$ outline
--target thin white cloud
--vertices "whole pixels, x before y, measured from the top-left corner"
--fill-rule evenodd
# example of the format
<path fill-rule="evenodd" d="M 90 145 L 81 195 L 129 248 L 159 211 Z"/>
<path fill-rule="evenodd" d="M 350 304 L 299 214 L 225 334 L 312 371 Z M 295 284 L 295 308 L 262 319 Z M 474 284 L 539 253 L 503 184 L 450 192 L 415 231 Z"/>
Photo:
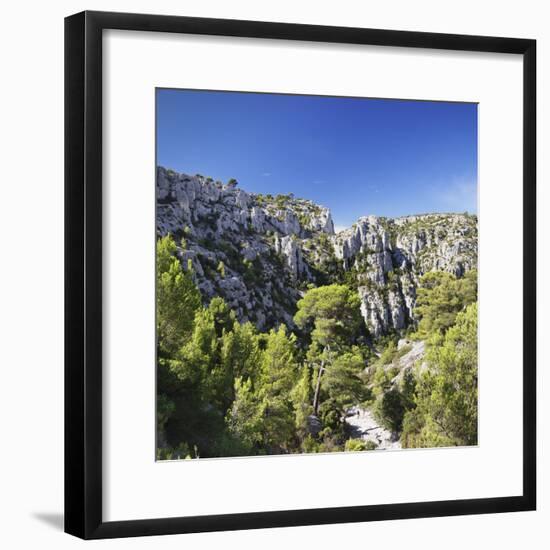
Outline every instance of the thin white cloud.
<path fill-rule="evenodd" d="M 272 175 L 272 173 L 270 172 L 263 172 L 262 175 L 264 177 L 268 177 Z"/>
<path fill-rule="evenodd" d="M 455 178 L 450 184 L 434 187 L 435 196 L 441 203 L 446 208 L 451 211 L 466 210 L 470 212 L 477 212 L 477 197 L 478 187 L 476 182 L 462 178 Z"/>

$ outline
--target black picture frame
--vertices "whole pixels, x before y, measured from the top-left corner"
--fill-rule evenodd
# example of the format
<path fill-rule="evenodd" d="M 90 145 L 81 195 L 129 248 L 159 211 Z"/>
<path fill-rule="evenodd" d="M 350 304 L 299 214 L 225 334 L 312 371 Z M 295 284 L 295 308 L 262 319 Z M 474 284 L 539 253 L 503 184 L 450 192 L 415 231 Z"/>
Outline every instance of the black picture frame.
<path fill-rule="evenodd" d="M 311 25 L 87 11 L 65 18 L 65 413 L 65 531 L 81 538 L 90 539 L 291 526 L 522 511 L 536 509 L 536 313 L 536 40 Z M 106 29 L 164 32 L 322 42 L 519 54 L 523 56 L 523 339 L 523 492 L 522 496 L 278 511 L 105 522 L 102 518 L 102 31 Z"/>

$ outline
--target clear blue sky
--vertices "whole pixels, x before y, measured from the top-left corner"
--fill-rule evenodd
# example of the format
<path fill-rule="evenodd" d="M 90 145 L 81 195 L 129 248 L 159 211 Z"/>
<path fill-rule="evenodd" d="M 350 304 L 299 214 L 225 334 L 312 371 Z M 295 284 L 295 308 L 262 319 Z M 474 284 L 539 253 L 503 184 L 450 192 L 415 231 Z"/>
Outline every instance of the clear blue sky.
<path fill-rule="evenodd" d="M 477 212 L 477 104 L 244 93 L 173 90 L 157 90 L 157 161 L 159 165 L 192 174 L 198 173 L 225 181 L 234 177 L 242 188 L 251 192 L 278 194 L 292 192 L 298 197 L 308 198 L 331 209 L 335 223 L 339 227 L 350 226 L 358 217 L 371 214 L 389 216 L 434 212 Z"/>

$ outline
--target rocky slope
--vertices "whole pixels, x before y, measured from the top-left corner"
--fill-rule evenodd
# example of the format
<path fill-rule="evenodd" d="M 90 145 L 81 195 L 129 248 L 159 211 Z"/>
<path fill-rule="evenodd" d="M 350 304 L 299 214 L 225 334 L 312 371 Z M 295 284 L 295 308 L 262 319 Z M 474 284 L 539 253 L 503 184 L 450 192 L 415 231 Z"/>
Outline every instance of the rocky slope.
<path fill-rule="evenodd" d="M 353 438 L 360 439 L 366 442 L 371 442 L 375 444 L 377 450 L 393 450 L 402 448 L 397 434 L 394 434 L 382 426 L 370 410 L 357 406 L 355 406 L 349 409 L 344 421 L 348 426 L 350 434 Z"/>
<path fill-rule="evenodd" d="M 350 228 L 335 234 L 330 211 L 310 201 L 289 195 L 263 195 L 248 193 L 233 184 L 224 185 L 209 178 L 178 173 L 159 167 L 157 173 L 157 232 L 159 236 L 171 234 L 176 238 L 183 267 L 192 266 L 197 283 L 206 302 L 215 295 L 221 295 L 243 321 L 250 320 L 262 330 L 283 322 L 291 326 L 297 302 L 308 286 L 344 282 L 357 288 L 361 301 L 361 312 L 370 335 L 377 337 L 393 329 L 400 331 L 414 321 L 413 311 L 419 278 L 428 271 L 445 270 L 460 276 L 477 265 L 477 217 L 464 214 L 433 214 L 396 218 L 362 217 Z"/>
<path fill-rule="evenodd" d="M 361 405 L 355 405 L 348 410 L 344 420 L 352 437 L 360 439 L 366 442 L 373 442 L 378 450 L 401 449 L 400 434 L 392 432 L 383 426 L 378 419 L 372 407 L 365 407 Z M 421 373 L 428 368 L 425 360 L 426 342 L 417 340 L 399 339 L 397 347 L 397 352 L 390 362 L 379 367 L 371 364 L 364 370 L 372 381 L 377 368 L 381 368 L 390 375 L 391 388 L 400 388 L 404 382 L 406 375 L 415 371 Z"/>

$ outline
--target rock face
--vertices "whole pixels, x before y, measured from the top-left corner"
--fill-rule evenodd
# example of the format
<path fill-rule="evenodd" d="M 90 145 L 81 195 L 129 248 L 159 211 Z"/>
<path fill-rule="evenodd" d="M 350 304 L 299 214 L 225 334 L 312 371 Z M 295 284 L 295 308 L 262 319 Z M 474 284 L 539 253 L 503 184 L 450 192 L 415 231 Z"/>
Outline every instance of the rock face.
<path fill-rule="evenodd" d="M 362 217 L 350 228 L 335 234 L 330 210 L 311 201 L 288 195 L 269 196 L 249 193 L 233 185 L 224 185 L 209 178 L 178 173 L 159 167 L 157 171 L 157 232 L 160 237 L 170 233 L 175 238 L 183 267 L 192 266 L 196 282 L 206 302 L 216 295 L 222 296 L 242 321 L 250 320 L 263 330 L 283 322 L 291 326 L 297 303 L 308 285 L 328 284 L 344 280 L 356 288 L 361 299 L 361 312 L 371 336 L 377 337 L 393 329 L 400 330 L 414 321 L 413 311 L 419 278 L 428 271 L 443 270 L 460 276 L 477 266 L 477 217 L 464 214 L 431 214 L 390 219 L 372 216 Z"/>
<path fill-rule="evenodd" d="M 309 272 L 306 265 L 303 261 L 301 248 L 297 244 L 297 242 L 293 235 L 280 238 L 277 234 L 275 237 L 275 253 L 282 255 L 285 259 L 285 263 L 294 280 L 304 277 L 309 278 Z"/>
<path fill-rule="evenodd" d="M 349 229 L 339 233 L 334 239 L 334 250 L 344 269 L 356 273 L 361 301 L 361 311 L 367 325 L 373 335 L 378 336 L 391 329 L 400 330 L 414 320 L 413 310 L 419 278 L 429 271 L 447 271 L 460 277 L 467 271 L 477 267 L 477 220 L 475 216 L 455 214 L 429 214 L 391 219 L 372 216 L 361 218 Z"/>
<path fill-rule="evenodd" d="M 384 365 L 384 369 L 388 370 L 397 368 L 397 373 L 392 380 L 392 384 L 396 384 L 402 381 L 406 374 L 416 368 L 420 372 L 427 370 L 427 363 L 425 362 L 426 344 L 424 341 L 412 341 L 405 339 L 400 339 L 398 343 L 398 349 L 399 353 L 397 358 L 393 360 L 389 365 Z"/>

